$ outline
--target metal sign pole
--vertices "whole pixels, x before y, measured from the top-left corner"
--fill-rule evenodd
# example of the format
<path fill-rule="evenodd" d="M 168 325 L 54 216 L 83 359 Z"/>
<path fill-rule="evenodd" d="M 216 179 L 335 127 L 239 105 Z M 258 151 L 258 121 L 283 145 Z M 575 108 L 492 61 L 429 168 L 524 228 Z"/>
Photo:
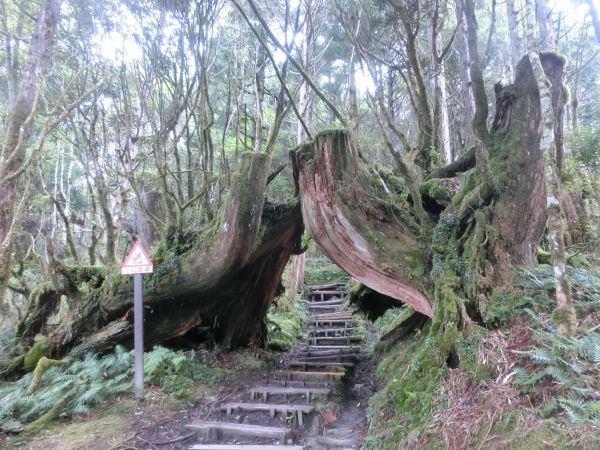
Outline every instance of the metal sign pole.
<path fill-rule="evenodd" d="M 135 364 L 134 369 L 135 373 L 134 377 L 135 383 L 135 398 L 143 398 L 144 390 L 144 358 L 143 335 L 143 308 L 142 285 L 143 274 L 134 274 L 134 332 Z"/>
<path fill-rule="evenodd" d="M 144 388 L 144 349 L 143 336 L 144 320 L 142 282 L 143 278 L 143 274 L 149 274 L 153 273 L 153 265 L 150 257 L 140 241 L 136 241 L 121 266 L 121 275 L 134 275 L 134 353 L 135 357 L 134 366 L 134 375 L 135 397 L 139 399 L 143 398 Z"/>

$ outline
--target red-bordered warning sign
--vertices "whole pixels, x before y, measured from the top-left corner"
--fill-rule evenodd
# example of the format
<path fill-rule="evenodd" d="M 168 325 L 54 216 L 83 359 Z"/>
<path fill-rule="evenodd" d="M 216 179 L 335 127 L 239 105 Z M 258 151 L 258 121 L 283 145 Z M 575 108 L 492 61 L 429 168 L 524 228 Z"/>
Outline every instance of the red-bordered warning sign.
<path fill-rule="evenodd" d="M 147 252 L 140 241 L 136 241 L 121 266 L 121 275 L 146 274 L 153 272 L 153 264 Z"/>

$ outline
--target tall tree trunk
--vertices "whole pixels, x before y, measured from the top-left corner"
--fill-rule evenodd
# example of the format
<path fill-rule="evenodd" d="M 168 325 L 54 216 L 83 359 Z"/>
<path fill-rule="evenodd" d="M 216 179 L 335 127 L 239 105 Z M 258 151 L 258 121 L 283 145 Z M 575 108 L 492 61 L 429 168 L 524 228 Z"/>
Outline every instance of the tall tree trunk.
<path fill-rule="evenodd" d="M 31 132 L 40 86 L 50 64 L 50 54 L 59 17 L 61 0 L 45 0 L 42 5 L 38 19 L 35 33 L 31 40 L 28 56 L 14 104 L 10 111 L 4 134 L 4 140 L 0 155 L 0 304 L 3 300 L 5 291 L 11 272 L 11 254 L 13 241 L 16 200 L 18 199 L 21 176 L 25 169 L 26 148 Z"/>
<path fill-rule="evenodd" d="M 538 53 L 536 44 L 547 45 L 549 31 L 546 26 L 540 24 L 540 20 L 546 23 L 547 17 L 543 15 L 547 9 L 544 0 L 527 0 L 527 39 L 529 50 L 529 57 L 537 82 L 541 107 L 540 133 L 541 137 L 540 147 L 543 155 L 548 237 L 554 274 L 556 303 L 554 319 L 557 323 L 559 331 L 567 335 L 573 335 L 575 331 L 576 319 L 570 284 L 566 274 L 565 229 L 563 214 L 561 205 L 562 193 L 559 164 L 562 159 L 562 135 L 562 118 L 565 105 L 563 82 L 565 59 L 553 53 Z M 540 33 L 545 33 L 536 40 L 534 24 L 537 16 Z"/>
<path fill-rule="evenodd" d="M 475 104 L 473 95 L 471 78 L 469 69 L 470 61 L 469 50 L 467 42 L 467 33 L 465 21 L 462 1 L 458 1 L 456 7 L 456 14 L 458 26 L 456 40 L 456 44 L 459 55 L 459 72 L 461 84 L 461 91 L 463 95 L 464 125 L 464 131 L 465 135 L 463 144 L 463 148 L 468 148 L 475 144 L 475 137 L 472 125 L 475 108 Z"/>
<path fill-rule="evenodd" d="M 522 55 L 521 40 L 519 36 L 519 32 L 517 18 L 517 12 L 515 9 L 515 0 L 506 0 L 506 8 L 510 41 L 512 69 L 514 75 L 517 65 L 521 59 Z"/>
<path fill-rule="evenodd" d="M 431 63 L 433 74 L 433 112 L 435 133 L 436 137 L 435 141 L 446 164 L 453 162 L 453 154 L 450 141 L 449 116 L 446 98 L 447 97 L 444 65 L 442 52 L 443 48 L 439 33 L 440 29 L 439 7 L 438 2 L 436 2 L 431 28 Z"/>
<path fill-rule="evenodd" d="M 536 0 L 535 2 L 536 20 L 539 32 L 539 48 L 546 51 L 555 49 L 555 42 L 553 26 L 551 18 L 551 11 L 546 0 Z"/>

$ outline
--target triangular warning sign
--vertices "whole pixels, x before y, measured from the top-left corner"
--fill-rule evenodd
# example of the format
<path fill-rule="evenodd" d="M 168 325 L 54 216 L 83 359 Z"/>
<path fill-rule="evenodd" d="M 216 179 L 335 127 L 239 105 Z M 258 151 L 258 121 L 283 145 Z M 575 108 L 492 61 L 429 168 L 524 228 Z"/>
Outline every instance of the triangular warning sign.
<path fill-rule="evenodd" d="M 147 252 L 140 241 L 136 241 L 131 250 L 126 257 L 121 267 L 121 274 L 123 275 L 144 274 L 153 272 L 153 264 Z"/>

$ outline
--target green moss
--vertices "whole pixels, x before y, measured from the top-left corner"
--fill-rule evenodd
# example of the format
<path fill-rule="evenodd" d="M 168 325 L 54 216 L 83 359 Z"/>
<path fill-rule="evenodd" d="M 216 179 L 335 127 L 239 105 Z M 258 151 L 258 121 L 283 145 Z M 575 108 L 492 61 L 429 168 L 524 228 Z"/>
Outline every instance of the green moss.
<path fill-rule="evenodd" d="M 35 369 L 37 365 L 39 360 L 44 356 L 48 356 L 48 352 L 49 346 L 48 341 L 44 339 L 35 343 L 26 353 L 24 357 L 24 367 L 26 371 L 31 372 Z"/>
<path fill-rule="evenodd" d="M 456 348 L 461 370 L 465 372 L 471 376 L 475 383 L 477 383 L 482 380 L 495 378 L 497 374 L 495 368 L 489 365 L 480 363 L 478 360 L 480 346 L 488 332 L 486 329 L 478 325 L 472 324 L 459 337 L 456 343 Z"/>
<path fill-rule="evenodd" d="M 437 201 L 444 203 L 450 201 L 452 197 L 450 191 L 444 184 L 445 180 L 439 179 L 432 179 L 423 183 L 421 187 L 421 192 L 425 192 L 429 197 Z"/>
<path fill-rule="evenodd" d="M 61 412 L 67 405 L 75 395 L 78 391 L 78 387 L 74 386 L 71 390 L 66 393 L 64 397 L 57 402 L 44 414 L 36 420 L 32 422 L 25 427 L 24 431 L 28 433 L 36 433 L 40 431 L 50 424 Z"/>
<path fill-rule="evenodd" d="M 269 349 L 277 351 L 287 351 L 296 343 L 301 336 L 306 322 L 306 314 L 302 304 L 297 297 L 295 307 L 287 311 L 279 311 L 273 306 L 267 316 L 267 330 L 268 334 L 267 341 L 267 345 Z"/>
<path fill-rule="evenodd" d="M 452 203 L 454 207 L 458 207 L 462 202 L 465 196 L 475 188 L 478 183 L 478 178 L 474 171 L 467 172 L 466 178 L 463 183 L 463 184 L 457 194 L 452 197 Z"/>
<path fill-rule="evenodd" d="M 434 409 L 433 399 L 441 382 L 447 374 L 448 368 L 446 362 L 450 354 L 454 352 L 459 333 L 455 326 L 449 325 L 442 331 L 435 334 L 431 328 L 425 328 L 411 339 L 389 348 L 386 354 L 382 356 L 377 367 L 376 376 L 383 382 L 388 382 L 370 401 L 368 413 L 369 423 L 369 440 L 380 444 L 379 450 L 403 448 L 403 444 L 409 436 L 420 432 L 432 416 Z"/>
<path fill-rule="evenodd" d="M 444 213 L 440 218 L 433 230 L 432 237 L 432 242 L 431 246 L 433 251 L 442 254 L 446 252 L 446 247 L 451 238 L 456 220 L 454 214 L 450 213 Z"/>
<path fill-rule="evenodd" d="M 598 445 L 585 445 L 582 441 L 582 437 L 580 433 L 576 441 L 571 434 L 566 430 L 562 430 L 557 427 L 552 427 L 548 424 L 535 429 L 525 431 L 517 434 L 516 439 L 507 440 L 506 450 L 519 450 L 523 449 L 532 450 L 545 450 L 549 449 L 560 450 L 573 450 L 586 448 L 590 449 L 594 448 L 598 449 Z"/>
<path fill-rule="evenodd" d="M 406 305 L 399 308 L 392 308 L 388 309 L 385 313 L 374 322 L 375 325 L 383 336 L 395 328 L 406 320 L 414 314 L 414 310 L 410 306 Z"/>
<path fill-rule="evenodd" d="M 34 391 L 39 385 L 41 381 L 43 375 L 45 371 L 52 367 L 65 364 L 62 360 L 58 360 L 50 359 L 43 355 L 39 360 L 33 372 L 33 376 L 25 395 L 31 395 Z"/>
<path fill-rule="evenodd" d="M 574 320 L 574 313 L 568 309 L 557 308 L 552 312 L 551 316 L 553 323 L 557 325 L 571 325 Z"/>
<path fill-rule="evenodd" d="M 311 286 L 315 286 L 327 284 L 333 282 L 342 282 L 350 280 L 350 276 L 338 266 L 325 256 L 313 258 L 307 258 L 305 268 L 305 284 Z"/>
<path fill-rule="evenodd" d="M 24 364 L 25 355 L 20 355 L 14 357 L 10 359 L 7 365 L 5 370 L 5 374 L 11 375 L 18 372 L 23 368 Z"/>

